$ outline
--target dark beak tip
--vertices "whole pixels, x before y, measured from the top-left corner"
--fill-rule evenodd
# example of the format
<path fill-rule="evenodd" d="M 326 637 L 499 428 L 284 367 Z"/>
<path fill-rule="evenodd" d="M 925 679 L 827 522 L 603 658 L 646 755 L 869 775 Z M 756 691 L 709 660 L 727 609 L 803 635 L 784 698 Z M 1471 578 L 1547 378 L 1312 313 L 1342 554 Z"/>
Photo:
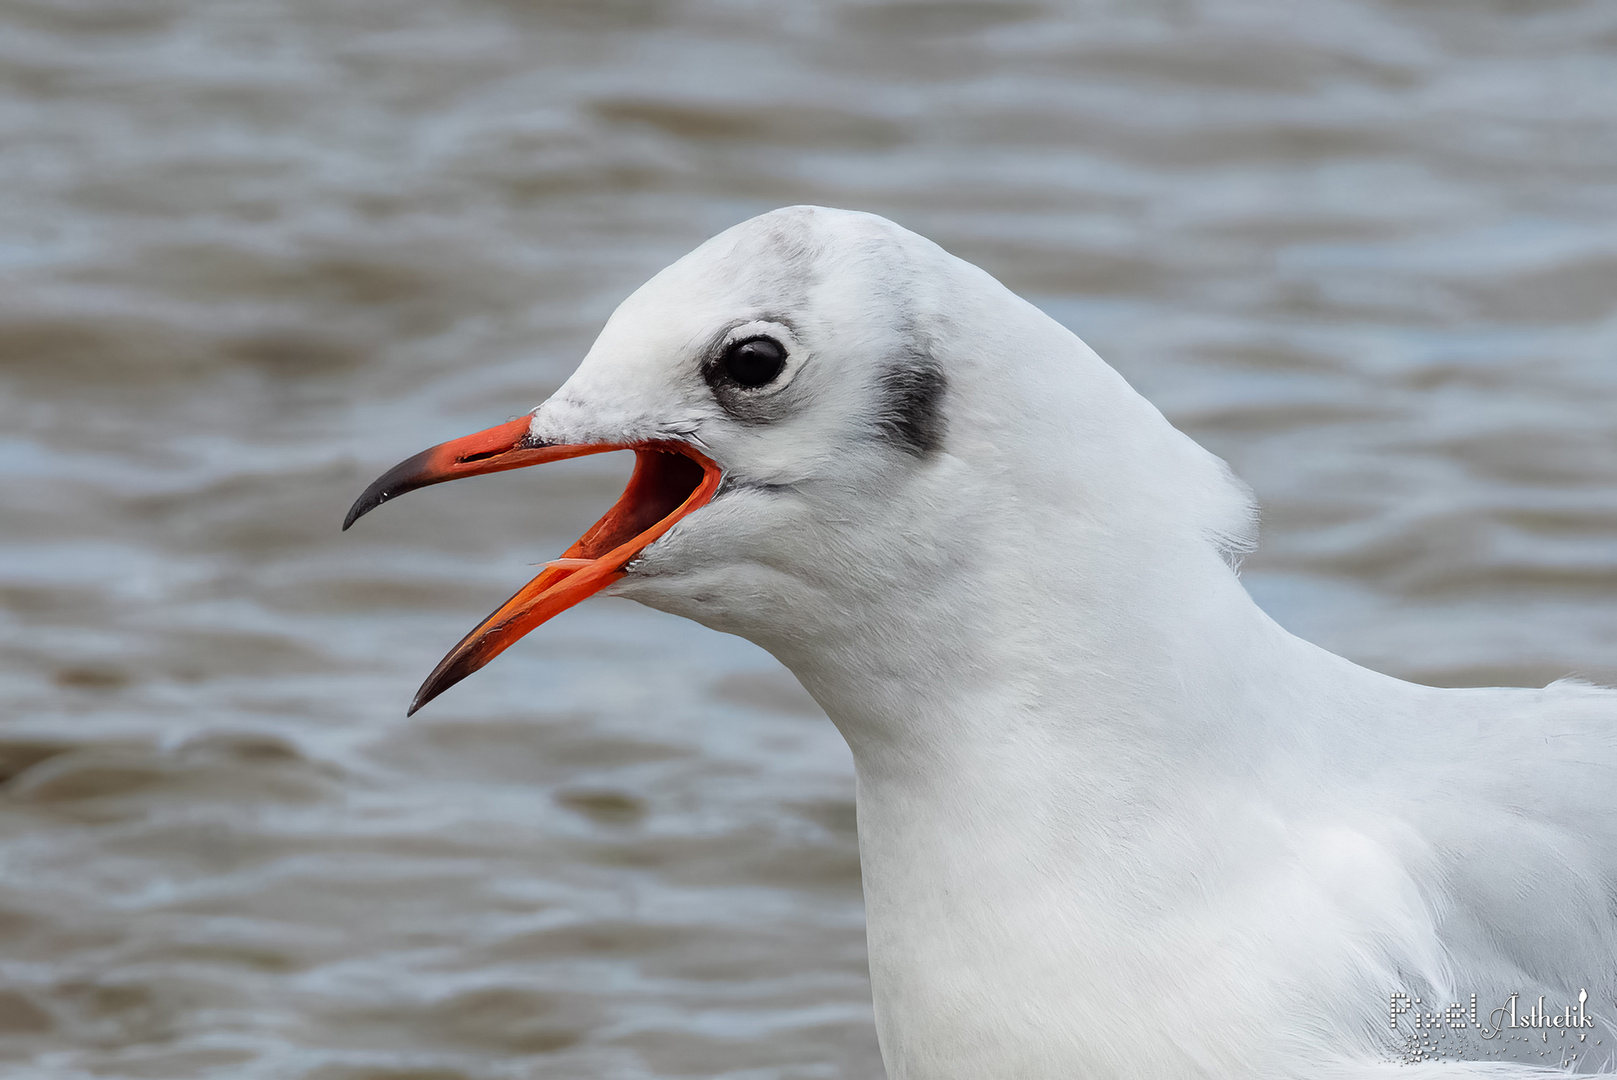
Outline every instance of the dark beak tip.
<path fill-rule="evenodd" d="M 439 684 L 436 679 L 429 677 L 428 681 L 419 689 L 407 710 L 406 714 L 407 718 L 412 716 L 429 703 L 451 684 Z"/>
<path fill-rule="evenodd" d="M 448 654 L 420 686 L 406 714 L 410 716 L 479 669 L 487 662 L 488 657 L 474 649 L 463 653 L 462 648 L 467 642 L 463 639 L 462 643 Z M 476 630 L 468 638 L 477 634 Z"/>
<path fill-rule="evenodd" d="M 381 500 L 373 499 L 368 491 L 358 498 L 349 509 L 341 526 L 341 531 L 346 532 L 356 521 L 378 505 Z"/>
<path fill-rule="evenodd" d="M 352 505 L 341 529 L 346 532 L 355 521 L 383 503 L 401 494 L 450 479 L 451 475 L 424 475 L 439 450 L 435 447 L 413 456 L 390 469 L 371 483 Z"/>

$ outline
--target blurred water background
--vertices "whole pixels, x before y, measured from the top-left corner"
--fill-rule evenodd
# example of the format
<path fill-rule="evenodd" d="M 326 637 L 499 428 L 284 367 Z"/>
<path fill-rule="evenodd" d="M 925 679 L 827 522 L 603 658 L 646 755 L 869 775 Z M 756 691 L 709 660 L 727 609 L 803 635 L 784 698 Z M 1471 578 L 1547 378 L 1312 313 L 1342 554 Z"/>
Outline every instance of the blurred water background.
<path fill-rule="evenodd" d="M 370 478 L 415 450 L 519 415 L 559 385 L 622 296 L 708 235 L 766 208 L 806 201 L 877 210 L 979 263 L 1076 330 L 1185 429 L 1231 461 L 1264 503 L 1264 544 L 1245 574 L 1259 600 L 1290 628 L 1379 669 L 1434 683 L 1541 683 L 1569 673 L 1617 680 L 1617 6 L 1597 0 L 1006 0 L 548 0 L 3 0 L 0 13 L 0 1076 L 57 1080 L 97 1077 L 401 1080 L 561 1077 L 875 1078 L 848 754 L 788 674 L 753 646 L 617 600 L 595 600 L 546 627 L 411 720 L 403 707 L 441 653 L 609 505 L 630 466 L 616 454 L 419 493 L 338 534 L 344 509 Z"/>

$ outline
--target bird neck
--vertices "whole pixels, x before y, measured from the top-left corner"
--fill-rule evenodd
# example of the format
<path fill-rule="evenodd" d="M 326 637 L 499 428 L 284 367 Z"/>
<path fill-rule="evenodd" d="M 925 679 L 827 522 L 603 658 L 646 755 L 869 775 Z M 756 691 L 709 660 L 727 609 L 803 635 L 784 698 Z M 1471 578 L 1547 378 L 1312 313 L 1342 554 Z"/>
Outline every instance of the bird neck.
<path fill-rule="evenodd" d="M 838 726 L 854 753 L 862 784 L 939 785 L 956 796 L 971 788 L 1028 801 L 1083 791 L 1085 800 L 1129 803 L 1148 791 L 1160 793 L 1176 768 L 1202 776 L 1221 763 L 1238 772 L 1267 746 L 1280 750 L 1302 737 L 1294 722 L 1301 699 L 1324 685 L 1341 685 L 1362 670 L 1286 633 L 1259 608 L 1210 546 L 1200 553 L 1177 552 L 1084 566 L 1064 577 L 1039 566 L 945 581 L 909 604 L 872 604 L 862 616 L 841 621 L 835 633 L 777 643 L 776 651 Z"/>

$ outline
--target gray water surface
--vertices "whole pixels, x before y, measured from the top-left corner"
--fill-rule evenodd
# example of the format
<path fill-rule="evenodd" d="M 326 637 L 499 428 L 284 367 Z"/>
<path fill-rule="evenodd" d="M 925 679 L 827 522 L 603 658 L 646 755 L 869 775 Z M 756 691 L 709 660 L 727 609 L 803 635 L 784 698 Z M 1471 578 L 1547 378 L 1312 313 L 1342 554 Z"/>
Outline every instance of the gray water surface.
<path fill-rule="evenodd" d="M 593 601 L 546 626 L 411 720 L 403 709 L 440 654 L 609 506 L 630 465 L 615 454 L 420 492 L 338 533 L 348 503 L 374 475 L 419 448 L 520 415 L 561 383 L 621 297 L 709 234 L 772 206 L 811 201 L 882 212 L 982 265 L 1081 334 L 1181 426 L 1234 464 L 1264 503 L 1264 542 L 1245 580 L 1283 624 L 1357 660 L 1409 678 L 1453 685 L 1617 676 L 1617 5 L 1547 0 L 728 3 L 718 0 L 5 0 L 0 11 L 0 1076 L 328 1080 L 706 1077 L 761 1080 L 879 1077 L 865 964 L 849 757 L 837 734 L 776 662 L 749 644 L 615 600 Z"/>

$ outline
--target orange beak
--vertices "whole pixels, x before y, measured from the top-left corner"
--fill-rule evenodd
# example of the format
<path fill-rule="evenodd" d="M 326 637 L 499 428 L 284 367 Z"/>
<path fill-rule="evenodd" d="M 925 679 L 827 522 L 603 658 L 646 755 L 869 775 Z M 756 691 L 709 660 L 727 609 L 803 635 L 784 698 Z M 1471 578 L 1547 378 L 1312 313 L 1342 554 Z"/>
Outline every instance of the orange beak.
<path fill-rule="evenodd" d="M 614 450 L 634 449 L 637 463 L 626 488 L 614 506 L 569 549 L 467 635 L 442 660 L 418 690 L 409 714 L 483 666 L 534 628 L 622 577 L 625 565 L 680 520 L 712 500 L 722 477 L 718 465 L 692 448 L 679 442 L 549 445 L 531 439 L 528 417 L 430 448 L 396 466 L 372 483 L 349 510 L 343 529 L 380 504 L 405 492 L 444 481 Z"/>

